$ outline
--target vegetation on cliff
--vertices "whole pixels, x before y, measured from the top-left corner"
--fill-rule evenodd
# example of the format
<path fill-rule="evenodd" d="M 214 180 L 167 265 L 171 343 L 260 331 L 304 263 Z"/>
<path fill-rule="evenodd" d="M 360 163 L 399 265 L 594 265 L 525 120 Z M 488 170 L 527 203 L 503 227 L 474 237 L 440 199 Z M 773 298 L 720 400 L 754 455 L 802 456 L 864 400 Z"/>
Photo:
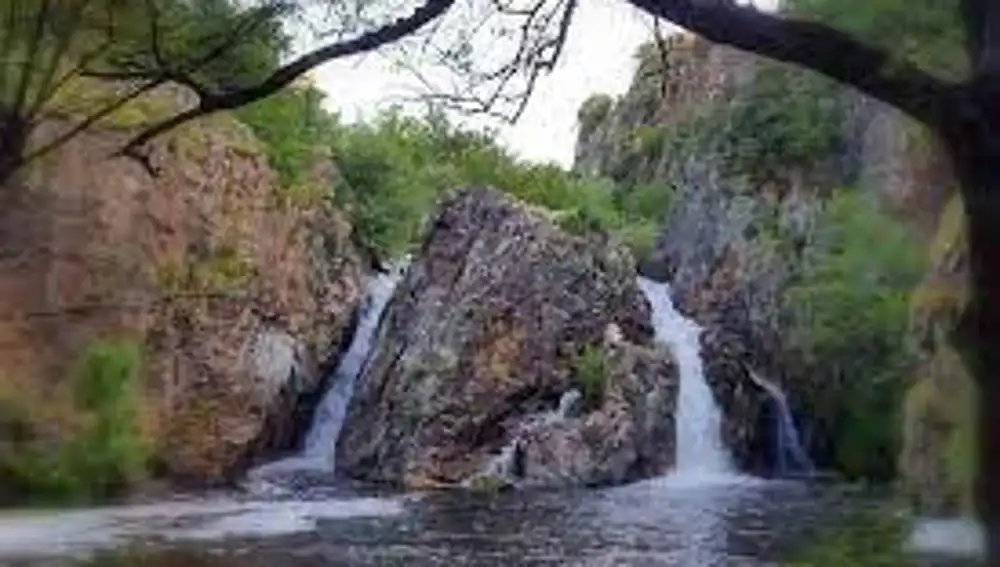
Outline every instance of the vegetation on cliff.
<path fill-rule="evenodd" d="M 895 477 L 896 457 L 900 452 L 902 396 L 911 378 L 915 357 L 908 340 L 909 295 L 925 268 L 919 243 L 907 226 L 878 211 L 873 197 L 851 190 L 840 190 L 829 199 L 818 222 L 814 244 L 807 249 L 801 272 L 788 288 L 783 309 L 787 320 L 786 345 L 803 360 L 802 372 L 824 386 L 819 391 L 833 391 L 833 395 L 808 400 L 808 415 L 823 420 L 831 432 L 837 468 L 849 477 L 885 480 Z"/>
<path fill-rule="evenodd" d="M 126 340 L 94 343 L 76 366 L 66 388 L 47 399 L 34 399 L 35 388 L 10 388 L 17 382 L 0 382 L 0 453 L 0 497 L 7 490 L 8 497 L 38 502 L 74 500 L 89 501 L 117 494 L 147 476 L 152 448 L 143 424 L 144 409 L 140 391 L 142 375 L 140 347 Z"/>

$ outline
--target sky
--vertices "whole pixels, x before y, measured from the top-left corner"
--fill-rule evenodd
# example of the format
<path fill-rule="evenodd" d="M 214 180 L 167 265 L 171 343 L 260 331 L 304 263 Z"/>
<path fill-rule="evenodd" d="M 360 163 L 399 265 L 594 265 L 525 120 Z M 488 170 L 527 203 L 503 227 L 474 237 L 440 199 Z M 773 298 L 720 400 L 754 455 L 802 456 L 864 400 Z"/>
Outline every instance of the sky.
<path fill-rule="evenodd" d="M 567 168 L 571 166 L 576 133 L 576 116 L 579 106 L 588 96 L 598 93 L 618 95 L 627 89 L 636 65 L 633 56 L 639 44 L 651 37 L 651 20 L 622 0 L 584 0 L 577 9 L 560 62 L 537 86 L 524 113 L 516 124 L 507 126 L 494 122 L 487 123 L 499 127 L 499 142 L 517 155 L 535 161 L 553 161 Z M 339 112 L 343 120 L 352 121 L 368 118 L 401 95 L 410 93 L 419 84 L 411 76 L 391 70 L 388 60 L 375 54 L 358 58 L 336 60 L 317 69 L 312 75 L 317 85 L 328 94 L 327 106 Z"/>

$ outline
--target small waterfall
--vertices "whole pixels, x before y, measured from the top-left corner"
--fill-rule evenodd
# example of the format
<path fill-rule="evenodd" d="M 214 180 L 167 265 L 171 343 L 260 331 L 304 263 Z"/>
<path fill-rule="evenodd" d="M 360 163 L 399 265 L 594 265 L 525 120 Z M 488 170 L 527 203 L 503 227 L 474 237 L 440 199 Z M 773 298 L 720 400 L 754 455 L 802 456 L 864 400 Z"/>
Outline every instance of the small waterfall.
<path fill-rule="evenodd" d="M 402 275 L 405 265 L 393 265 L 388 274 L 378 274 L 368 284 L 365 301 L 353 340 L 333 375 L 329 386 L 315 412 L 310 429 L 307 434 L 302 456 L 325 464 L 332 470 L 335 463 L 335 447 L 356 383 L 370 352 L 380 318 Z"/>
<path fill-rule="evenodd" d="M 493 456 L 486 464 L 480 472 L 466 479 L 463 483 L 466 486 L 474 485 L 478 478 L 486 477 L 503 480 L 507 482 L 514 482 L 519 475 L 518 470 L 518 461 L 520 454 L 523 435 L 538 428 L 576 416 L 580 410 L 583 399 L 582 393 L 576 389 L 571 389 L 562 393 L 556 409 L 529 416 L 522 425 L 519 433 L 501 448 L 500 453 Z"/>
<path fill-rule="evenodd" d="M 371 350 L 380 318 L 405 270 L 407 262 L 390 265 L 389 273 L 374 275 L 367 284 L 359 319 L 351 344 L 331 376 L 328 387 L 316 409 L 301 452 L 296 456 L 265 464 L 247 473 L 250 480 L 259 480 L 272 474 L 283 474 L 301 471 L 311 471 L 328 472 L 334 470 L 336 442 L 347 413 L 347 409 L 355 388 L 356 381 L 362 372 Z"/>
<path fill-rule="evenodd" d="M 782 476 L 786 476 L 790 473 L 803 473 L 808 476 L 812 476 L 815 472 L 814 465 L 802 445 L 799 434 L 790 411 L 785 394 L 778 386 L 760 376 L 751 369 L 747 368 L 748 373 L 752 381 L 766 391 L 777 409 L 777 420 L 775 437 L 777 454 L 776 465 L 777 472 Z"/>
<path fill-rule="evenodd" d="M 654 327 L 656 340 L 671 346 L 679 367 L 680 381 L 676 415 L 676 456 L 675 473 L 686 476 L 709 475 L 724 475 L 732 471 L 729 455 L 721 440 L 721 413 L 715 402 L 713 394 L 704 377 L 700 352 L 700 327 L 677 312 L 672 302 L 669 285 L 665 283 L 658 283 L 643 277 L 638 277 L 638 284 L 652 305 L 652 323 Z"/>

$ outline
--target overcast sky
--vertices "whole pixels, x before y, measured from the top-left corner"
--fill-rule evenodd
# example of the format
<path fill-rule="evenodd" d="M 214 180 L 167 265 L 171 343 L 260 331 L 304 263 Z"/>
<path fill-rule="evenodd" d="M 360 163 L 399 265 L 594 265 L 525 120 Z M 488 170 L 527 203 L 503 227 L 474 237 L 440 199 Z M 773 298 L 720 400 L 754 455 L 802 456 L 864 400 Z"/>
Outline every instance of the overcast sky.
<path fill-rule="evenodd" d="M 560 64 L 537 87 L 524 114 L 516 125 L 500 128 L 500 141 L 511 150 L 526 158 L 539 161 L 554 161 L 567 167 L 571 166 L 576 130 L 576 112 L 582 102 L 593 93 L 619 94 L 627 88 L 636 66 L 632 56 L 640 43 L 651 37 L 650 19 L 641 15 L 637 10 L 621 0 L 584 0 L 578 8 Z M 318 84 L 329 96 L 328 106 L 339 111 L 345 120 L 351 121 L 370 116 L 394 97 L 411 91 L 417 83 L 406 75 L 392 72 L 386 59 L 378 56 L 335 61 L 320 68 L 313 74 Z"/>

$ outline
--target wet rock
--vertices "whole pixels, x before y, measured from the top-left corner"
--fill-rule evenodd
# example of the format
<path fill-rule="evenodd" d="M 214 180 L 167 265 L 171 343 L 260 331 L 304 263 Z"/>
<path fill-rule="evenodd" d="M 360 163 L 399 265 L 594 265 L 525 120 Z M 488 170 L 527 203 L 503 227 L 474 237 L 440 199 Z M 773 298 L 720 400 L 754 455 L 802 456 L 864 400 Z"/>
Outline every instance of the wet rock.
<path fill-rule="evenodd" d="M 623 341 L 649 345 L 652 338 L 649 305 L 636 284 L 634 262 L 626 249 L 600 235 L 579 238 L 560 231 L 543 215 L 535 214 L 492 188 L 462 188 L 445 197 L 418 254 L 382 320 L 376 348 L 359 383 L 338 447 L 338 463 L 349 476 L 412 486 L 432 482 L 458 483 L 477 474 L 526 428 L 526 422 L 555 411 L 562 395 L 572 388 L 587 390 L 574 368 L 586 350 L 601 349 L 609 323 L 617 324 Z M 562 435 L 567 425 L 551 431 L 552 449 L 524 438 L 524 467 L 531 471 L 552 470 L 550 458 L 532 457 L 547 451 L 572 479 L 600 478 L 612 481 L 625 477 L 625 471 L 651 469 L 641 459 L 656 451 L 641 434 L 652 427 L 644 391 L 639 395 L 640 384 L 661 383 L 657 410 L 671 414 L 671 362 L 665 357 L 659 367 L 640 355 L 627 364 L 609 353 L 611 373 L 598 379 L 606 383 L 604 402 L 590 407 L 576 433 Z M 551 426 L 529 429 L 539 436 Z M 603 466 L 608 472 L 585 472 Z M 667 431 L 664 443 L 673 443 Z"/>
<path fill-rule="evenodd" d="M 519 481 L 527 485 L 598 485 L 615 484 L 665 473 L 674 464 L 675 448 L 675 407 L 678 390 L 678 369 L 672 356 L 663 347 L 645 347 L 629 344 L 621 344 L 606 352 L 608 367 L 608 382 L 603 404 L 596 410 L 577 418 L 551 420 L 528 431 L 520 437 L 523 449 L 523 472 Z"/>

